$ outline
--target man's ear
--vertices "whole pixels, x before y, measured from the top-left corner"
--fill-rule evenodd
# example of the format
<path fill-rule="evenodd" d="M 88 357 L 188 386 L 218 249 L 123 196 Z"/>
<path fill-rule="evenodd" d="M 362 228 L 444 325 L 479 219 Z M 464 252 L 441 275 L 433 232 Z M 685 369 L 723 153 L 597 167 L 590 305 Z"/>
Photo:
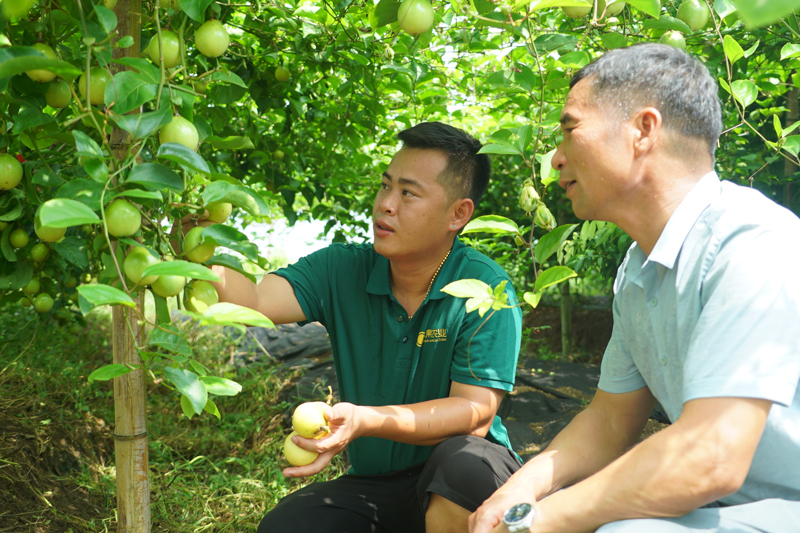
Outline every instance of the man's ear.
<path fill-rule="evenodd" d="M 469 198 L 462 198 L 454 202 L 452 206 L 453 210 L 453 216 L 450 222 L 450 230 L 459 230 L 465 226 L 469 221 L 474 211 L 474 202 Z"/>
<path fill-rule="evenodd" d="M 631 126 L 633 129 L 633 149 L 636 156 L 640 156 L 652 149 L 661 140 L 662 134 L 663 118 L 659 110 L 653 107 L 645 107 L 636 114 L 631 122 Z"/>

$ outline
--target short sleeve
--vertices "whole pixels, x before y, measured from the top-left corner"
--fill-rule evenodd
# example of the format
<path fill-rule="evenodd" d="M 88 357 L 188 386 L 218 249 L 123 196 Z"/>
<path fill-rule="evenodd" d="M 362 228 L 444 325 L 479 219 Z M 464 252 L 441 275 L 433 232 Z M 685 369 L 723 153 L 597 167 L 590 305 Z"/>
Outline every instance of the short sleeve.
<path fill-rule="evenodd" d="M 691 338 L 684 366 L 684 402 L 698 398 L 729 396 L 766 399 L 786 406 L 791 405 L 800 379 L 800 285 L 797 269 L 800 259 L 796 246 L 785 239 L 786 232 L 760 228 L 746 231 L 721 244 L 704 278 L 701 296 L 702 308 L 698 322 Z"/>
<path fill-rule="evenodd" d="M 616 294 L 614 300 L 612 308 L 613 312 L 613 324 L 612 335 L 603 357 L 601 365 L 601 374 L 598 386 L 600 390 L 611 393 L 625 393 L 634 391 L 646 386 L 646 382 L 636 366 L 630 350 L 630 339 L 627 334 L 620 310 L 621 302 L 624 298 L 624 294 Z"/>
<path fill-rule="evenodd" d="M 491 310 L 481 318 L 477 311 L 466 313 L 455 343 L 453 359 L 451 366 L 451 379 L 456 382 L 508 391 L 513 389 L 521 340 L 522 314 L 512 285 L 508 281 L 506 288 L 509 304 L 516 307 L 497 310 L 490 318 Z M 499 278 L 489 285 L 494 286 L 504 280 Z"/>
<path fill-rule="evenodd" d="M 330 270 L 332 247 L 327 247 L 302 258 L 293 264 L 277 270 L 273 273 L 284 278 L 293 286 L 295 294 L 308 322 L 318 321 L 325 324 L 325 295 L 330 293 Z"/>

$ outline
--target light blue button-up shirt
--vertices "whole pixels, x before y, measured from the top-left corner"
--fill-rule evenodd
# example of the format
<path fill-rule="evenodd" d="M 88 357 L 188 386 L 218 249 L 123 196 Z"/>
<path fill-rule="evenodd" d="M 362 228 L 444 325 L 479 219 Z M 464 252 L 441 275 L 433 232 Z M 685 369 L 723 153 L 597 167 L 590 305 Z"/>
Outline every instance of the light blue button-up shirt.
<path fill-rule="evenodd" d="M 782 208 L 757 191 L 719 180 L 713 172 L 702 178 L 673 213 L 649 257 L 634 242 L 620 267 L 614 286 L 614 330 L 603 360 L 599 388 L 610 393 L 624 393 L 648 386 L 673 422 L 679 418 L 685 402 L 693 399 L 717 397 L 742 397 L 766 399 L 774 402 L 746 482 L 738 492 L 721 500 L 725 504 L 738 504 L 769 498 L 800 500 L 800 294 L 800 220 L 791 212 Z"/>

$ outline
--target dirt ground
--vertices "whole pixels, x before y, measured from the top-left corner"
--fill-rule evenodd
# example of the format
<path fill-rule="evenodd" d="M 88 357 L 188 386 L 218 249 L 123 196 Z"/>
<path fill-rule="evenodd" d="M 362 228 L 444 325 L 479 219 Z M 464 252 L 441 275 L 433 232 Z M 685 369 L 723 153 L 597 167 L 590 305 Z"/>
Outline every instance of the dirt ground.
<path fill-rule="evenodd" d="M 585 309 L 575 308 L 572 314 L 572 327 L 574 351 L 570 359 L 584 363 L 599 364 L 607 344 L 610 339 L 613 325 L 612 309 Z M 557 354 L 561 354 L 561 322 L 560 307 L 537 307 L 525 316 L 523 328 L 531 328 L 532 332 L 528 344 L 522 352 L 535 353 L 539 350 L 540 343 L 544 343 L 550 352 Z"/>

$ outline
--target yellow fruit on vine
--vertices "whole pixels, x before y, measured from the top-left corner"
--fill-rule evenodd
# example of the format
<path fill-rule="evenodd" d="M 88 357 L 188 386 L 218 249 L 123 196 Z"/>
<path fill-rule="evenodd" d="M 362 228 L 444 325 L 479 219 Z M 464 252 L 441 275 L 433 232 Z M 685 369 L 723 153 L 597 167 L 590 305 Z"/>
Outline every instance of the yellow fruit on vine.
<path fill-rule="evenodd" d="M 208 220 L 217 223 L 221 223 L 227 220 L 230 216 L 232 212 L 232 204 L 228 202 L 216 202 L 207 206 L 208 214 Z"/>
<path fill-rule="evenodd" d="M 698 0 L 683 0 L 677 11 L 677 18 L 687 24 L 692 31 L 697 31 L 703 28 L 708 22 L 710 13 L 707 6 L 704 1 Z"/>
<path fill-rule="evenodd" d="M 202 243 L 203 239 L 202 234 L 203 227 L 197 226 L 186 233 L 184 243 L 185 256 L 187 260 L 197 263 L 203 263 L 212 257 L 215 251 L 216 245 L 212 242 Z"/>
<path fill-rule="evenodd" d="M 81 97 L 85 99 L 88 93 L 90 104 L 97 105 L 102 105 L 106 102 L 104 100 L 105 88 L 112 78 L 108 71 L 100 67 L 92 67 L 89 71 L 89 78 L 87 81 L 85 72 L 79 77 L 79 90 Z M 98 121 L 102 124 L 102 120 Z"/>
<path fill-rule="evenodd" d="M 562 6 L 561 8 L 564 13 L 567 17 L 574 18 L 582 18 L 588 15 L 592 10 L 592 6 L 584 6 L 586 7 L 578 6 Z"/>
<path fill-rule="evenodd" d="M 165 298 L 175 296 L 182 291 L 186 283 L 186 277 L 175 275 L 160 275 L 156 281 L 151 283 L 151 288 L 156 294 Z"/>
<path fill-rule="evenodd" d="M 214 287 L 209 282 L 201 280 L 193 280 L 187 287 L 184 296 L 184 304 L 186 309 L 193 312 L 202 312 L 201 306 L 207 307 L 215 304 L 219 302 L 219 297 Z"/>
<path fill-rule="evenodd" d="M 163 144 L 168 142 L 181 144 L 192 150 L 197 150 L 199 143 L 199 136 L 197 131 L 193 124 L 185 118 L 178 116 L 173 116 L 171 122 L 162 127 L 159 133 L 159 142 Z"/>
<path fill-rule="evenodd" d="M 141 225 L 141 214 L 135 206 L 126 200 L 121 198 L 113 201 L 106 209 L 105 212 L 108 232 L 113 236 L 118 237 L 130 236 L 136 233 L 139 229 Z"/>
<path fill-rule="evenodd" d="M 680 32 L 676 31 L 668 31 L 663 34 L 659 41 L 662 44 L 664 44 L 685 50 L 687 45 L 683 36 Z"/>
<path fill-rule="evenodd" d="M 160 263 L 159 259 L 153 256 L 147 248 L 140 246 L 136 246 L 129 251 L 123 263 L 123 269 L 127 277 L 135 283 L 143 286 L 151 284 L 160 278 L 158 275 L 149 275 L 143 278 L 143 272 L 148 267 Z"/>
<path fill-rule="evenodd" d="M 330 432 L 328 425 L 328 421 L 324 415 L 325 411 L 328 407 L 326 403 L 318 401 L 316 402 L 306 402 L 297 406 L 292 417 L 292 428 L 296 433 L 305 438 L 314 438 L 318 439 L 327 436 Z"/>
<path fill-rule="evenodd" d="M 204 55 L 208 57 L 217 57 L 223 55 L 230 44 L 230 38 L 224 27 L 218 20 L 213 19 L 207 21 L 203 24 L 198 29 L 195 35 L 195 43 L 198 50 Z"/>
<path fill-rule="evenodd" d="M 434 12 L 428 0 L 404 0 L 398 8 L 397 18 L 400 28 L 407 33 L 413 36 L 417 36 L 429 30 L 432 26 L 434 22 Z"/>
<path fill-rule="evenodd" d="M 291 439 L 298 433 L 293 432 L 285 438 L 283 450 L 284 456 L 289 463 L 294 466 L 304 466 L 313 463 L 319 455 L 318 453 L 305 450 L 296 445 Z"/>
<path fill-rule="evenodd" d="M 45 83 L 52 81 L 56 76 L 55 72 L 43 69 L 36 69 L 32 70 L 26 71 L 27 76 L 31 79 L 38 82 Z M 49 59 L 56 60 L 57 58 L 52 48 L 48 45 L 44 43 L 36 43 L 32 47 L 44 55 Z"/>
<path fill-rule="evenodd" d="M 64 236 L 66 232 L 66 228 L 55 228 L 42 225 L 39 218 L 38 211 L 34 219 L 34 230 L 39 239 L 45 242 L 55 242 L 61 240 Z"/>
<path fill-rule="evenodd" d="M 71 102 L 72 96 L 69 85 L 63 80 L 59 79 L 51 82 L 45 95 L 48 105 L 54 108 L 64 108 Z"/>
<path fill-rule="evenodd" d="M 172 68 L 181 64 L 181 50 L 179 36 L 175 33 L 168 30 L 162 30 L 161 35 L 163 57 L 164 59 L 164 66 L 167 68 Z M 146 51 L 147 55 L 151 58 L 154 63 L 160 64 L 160 58 L 158 36 L 156 33 L 152 38 Z"/>

